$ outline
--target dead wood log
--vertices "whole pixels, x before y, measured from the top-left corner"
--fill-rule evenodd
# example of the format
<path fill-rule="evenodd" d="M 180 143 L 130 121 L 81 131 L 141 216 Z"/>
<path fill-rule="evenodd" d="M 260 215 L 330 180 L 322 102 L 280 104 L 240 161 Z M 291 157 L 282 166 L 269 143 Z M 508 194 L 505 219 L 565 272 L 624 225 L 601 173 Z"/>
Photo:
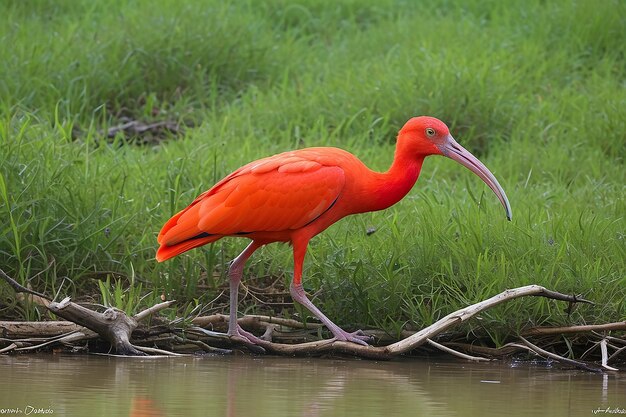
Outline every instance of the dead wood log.
<path fill-rule="evenodd" d="M 130 335 L 137 326 L 137 321 L 133 318 L 128 316 L 122 311 L 115 308 L 109 308 L 102 313 L 91 310 L 74 303 L 67 297 L 59 303 L 53 302 L 49 304 L 48 309 L 55 314 L 68 320 L 81 325 L 92 330 L 102 336 L 105 340 L 109 341 L 117 353 L 123 355 L 129 355 L 142 356 L 146 354 L 138 350 L 130 343 Z"/>
<path fill-rule="evenodd" d="M 142 356 L 147 355 L 135 347 L 130 341 L 131 334 L 137 327 L 138 321 L 146 318 L 159 311 L 172 305 L 176 301 L 169 301 L 157 304 L 139 313 L 134 317 L 130 317 L 121 310 L 114 308 L 109 308 L 102 313 L 94 311 L 74 303 L 67 297 L 60 302 L 47 302 L 51 299 L 45 295 L 38 293 L 23 286 L 0 269 L 0 277 L 11 285 L 17 293 L 25 293 L 37 296 L 47 301 L 42 305 L 56 315 L 96 333 L 109 342 L 118 354 Z M 36 346 L 27 348 L 38 348 L 53 341 L 47 341 Z M 77 340 L 76 335 L 63 340 Z"/>
<path fill-rule="evenodd" d="M 14 339 L 31 338 L 48 338 L 82 330 L 84 327 L 70 321 L 54 321 L 32 322 L 0 321 L 0 333 L 1 337 Z"/>
<path fill-rule="evenodd" d="M 76 343 L 96 338 L 98 334 L 84 327 L 69 321 L 20 322 L 0 321 L 0 342 L 12 342 L 10 345 L 0 350 L 0 354 L 11 350 L 22 351 L 37 350 L 53 344 L 62 344 L 68 346 L 75 347 Z"/>
<path fill-rule="evenodd" d="M 138 322 L 165 308 L 170 307 L 175 301 L 168 301 L 157 304 L 139 313 L 130 318 L 124 311 L 114 308 L 109 308 L 102 313 L 88 309 L 70 301 L 69 297 L 59 303 L 53 302 L 48 306 L 48 309 L 59 316 L 73 322 L 81 325 L 97 333 L 104 339 L 111 343 L 117 354 L 124 355 L 145 356 L 144 352 L 130 342 L 131 335 L 138 325 Z"/>

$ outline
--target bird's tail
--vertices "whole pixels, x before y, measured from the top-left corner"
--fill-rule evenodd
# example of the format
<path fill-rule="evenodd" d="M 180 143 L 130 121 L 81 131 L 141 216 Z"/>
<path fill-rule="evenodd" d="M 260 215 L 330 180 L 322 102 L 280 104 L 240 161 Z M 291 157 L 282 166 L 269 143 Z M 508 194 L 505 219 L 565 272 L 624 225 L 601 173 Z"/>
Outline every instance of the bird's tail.
<path fill-rule="evenodd" d="M 156 253 L 156 259 L 159 263 L 164 261 L 196 247 L 201 246 L 218 240 L 223 236 L 219 235 L 208 235 L 208 236 L 193 238 L 180 242 L 170 246 L 164 243 L 161 244 Z"/>
<path fill-rule="evenodd" d="M 166 222 L 159 234 L 157 240 L 160 245 L 156 254 L 156 259 L 159 263 L 164 261 L 196 247 L 213 242 L 220 239 L 223 235 L 217 235 L 201 232 L 197 229 L 191 230 L 187 227 L 182 227 L 174 228 L 179 225 L 179 219 L 189 208 L 178 213 Z"/>

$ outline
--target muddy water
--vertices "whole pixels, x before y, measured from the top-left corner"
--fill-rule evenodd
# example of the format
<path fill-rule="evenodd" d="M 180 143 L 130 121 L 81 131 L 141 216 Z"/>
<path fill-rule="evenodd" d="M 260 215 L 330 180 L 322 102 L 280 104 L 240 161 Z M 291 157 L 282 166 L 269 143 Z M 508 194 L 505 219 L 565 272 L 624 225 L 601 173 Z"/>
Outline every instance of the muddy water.
<path fill-rule="evenodd" d="M 379 416 L 581 416 L 626 415 L 626 375 L 600 375 L 527 364 L 474 364 L 462 361 L 406 361 L 380 362 L 353 360 L 215 356 L 157 359 L 119 358 L 99 356 L 0 356 L 0 415 L 120 416 Z"/>

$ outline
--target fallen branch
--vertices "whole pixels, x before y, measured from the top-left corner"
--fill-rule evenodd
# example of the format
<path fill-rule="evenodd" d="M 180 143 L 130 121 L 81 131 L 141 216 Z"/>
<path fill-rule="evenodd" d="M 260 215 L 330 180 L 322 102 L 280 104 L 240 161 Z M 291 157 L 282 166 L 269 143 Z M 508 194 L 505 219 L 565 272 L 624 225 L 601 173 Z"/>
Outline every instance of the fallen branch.
<path fill-rule="evenodd" d="M 143 320 L 148 317 L 159 312 L 164 309 L 170 307 L 176 303 L 175 299 L 157 304 L 142 311 L 133 316 L 133 319 L 138 322 Z"/>
<path fill-rule="evenodd" d="M 610 366 L 608 364 L 608 358 L 607 339 L 605 338 L 600 341 L 601 353 L 602 357 L 601 358 L 601 365 L 604 369 L 612 371 L 618 371 L 618 369 Z"/>
<path fill-rule="evenodd" d="M 109 138 L 113 138 L 120 132 L 127 134 L 125 135 L 138 136 L 145 135 L 146 133 L 159 134 L 163 134 L 163 132 L 179 133 L 180 127 L 176 122 L 167 120 L 150 123 L 146 123 L 136 120 L 131 120 L 121 124 L 111 127 L 105 132 L 98 132 L 102 135 L 105 134 Z"/>
<path fill-rule="evenodd" d="M 152 355 L 169 356 L 186 356 L 185 354 L 181 354 L 160 349 L 142 346 L 136 346 L 136 350 L 137 349 L 145 353 L 154 354 Z"/>
<path fill-rule="evenodd" d="M 558 327 L 537 327 L 526 330 L 523 334 L 525 336 L 534 336 L 547 335 L 560 334 L 583 333 L 595 331 L 599 332 L 608 331 L 613 331 L 626 330 L 626 321 L 622 322 L 618 322 L 602 324 Z"/>
<path fill-rule="evenodd" d="M 14 349 L 17 351 L 23 351 L 38 350 L 50 345 L 59 343 L 70 346 L 74 346 L 75 343 L 88 339 L 92 339 L 98 336 L 97 334 L 87 329 L 84 330 L 89 333 L 77 332 L 72 332 L 68 334 L 49 338 L 42 341 L 38 340 L 42 343 L 32 344 L 33 340 L 31 339 L 23 339 L 15 342 L 20 342 L 24 345 Z"/>
<path fill-rule="evenodd" d="M 521 347 L 509 345 L 504 345 L 498 348 L 458 342 L 447 342 L 446 346 L 455 348 L 472 354 L 478 354 L 492 358 L 503 358 L 510 357 L 521 351 L 527 352 L 527 349 Z"/>
<path fill-rule="evenodd" d="M 74 303 L 67 297 L 59 303 L 53 302 L 48 306 L 49 310 L 57 315 L 94 331 L 111 343 L 117 353 L 124 355 L 135 355 L 140 356 L 145 354 L 137 349 L 130 343 L 130 336 L 132 332 L 137 326 L 137 321 L 133 318 L 129 317 L 122 311 L 114 308 L 110 308 L 101 313 L 86 308 Z"/>
<path fill-rule="evenodd" d="M 53 300 L 45 295 L 25 287 L 20 284 L 15 280 L 9 276 L 0 268 L 0 278 L 2 278 L 13 288 L 16 293 L 25 293 L 39 297 L 49 301 Z"/>
<path fill-rule="evenodd" d="M 229 349 L 222 349 L 211 346 L 205 343 L 201 340 L 191 339 L 189 338 L 185 339 L 179 336 L 173 335 L 173 339 L 178 342 L 182 345 L 186 343 L 190 343 L 206 352 L 220 354 L 229 354 L 233 351 Z"/>
<path fill-rule="evenodd" d="M 29 338 L 31 337 L 44 338 L 52 337 L 84 329 L 84 327 L 70 321 L 53 321 L 31 322 L 0 321 L 0 333 L 3 337 L 16 339 Z"/>
<path fill-rule="evenodd" d="M 526 286 L 507 290 L 495 296 L 465 308 L 461 309 L 446 316 L 430 326 L 420 331 L 409 337 L 391 345 L 386 348 L 390 354 L 395 355 L 409 351 L 422 344 L 427 340 L 446 330 L 452 326 L 467 320 L 473 317 L 479 313 L 507 301 L 526 296 L 538 296 L 573 303 L 579 302 L 592 303 L 588 301 L 571 295 L 564 294 L 549 290 L 541 286 L 535 285 Z"/>
<path fill-rule="evenodd" d="M 388 359 L 408 352 L 420 346 L 451 327 L 467 320 L 488 309 L 507 301 L 526 296 L 539 296 L 572 303 L 581 302 L 587 303 L 591 302 L 573 295 L 568 295 L 549 290 L 541 286 L 535 285 L 526 286 L 507 290 L 493 297 L 449 314 L 432 325 L 398 342 L 385 346 L 380 347 L 359 345 L 352 343 L 331 339 L 292 345 L 268 342 L 258 344 L 270 352 L 291 355 L 307 355 L 333 352 L 350 354 L 366 358 L 379 359 Z"/>
<path fill-rule="evenodd" d="M 296 329 L 318 329 L 324 326 L 319 323 L 309 323 L 305 324 L 296 320 L 277 317 L 258 315 L 247 315 L 241 319 L 237 319 L 240 325 L 253 326 L 253 327 L 259 323 L 264 323 L 280 325 Z M 193 319 L 192 324 L 202 327 L 207 327 L 211 326 L 218 327 L 227 327 L 229 318 L 228 315 L 220 314 L 215 314 L 208 316 L 200 316 Z"/>
<path fill-rule="evenodd" d="M 491 361 L 491 359 L 480 357 L 468 355 L 457 351 L 446 346 L 438 343 L 430 339 L 426 341 L 431 345 L 442 351 L 443 351 L 452 355 L 466 360 L 479 362 L 480 361 Z"/>
<path fill-rule="evenodd" d="M 18 346 L 18 344 L 14 342 L 9 345 L 1 349 L 0 350 L 0 354 L 9 352 L 17 348 Z"/>
<path fill-rule="evenodd" d="M 626 346 L 623 346 L 615 351 L 612 355 L 608 357 L 607 362 L 607 363 L 612 361 L 616 358 L 622 353 L 626 351 Z"/>
<path fill-rule="evenodd" d="M 23 286 L 0 269 L 0 277 L 12 286 L 17 293 L 28 293 L 47 301 L 43 304 L 49 311 L 83 328 L 73 328 L 67 336 L 58 340 L 54 337 L 36 345 L 26 346 L 18 349 L 24 350 L 37 349 L 55 342 L 68 343 L 69 340 L 75 341 L 89 336 L 89 330 L 93 331 L 109 342 L 118 354 L 142 356 L 146 354 L 135 347 L 130 341 L 131 334 L 137 328 L 138 322 L 165 308 L 170 307 L 176 301 L 169 301 L 157 304 L 139 313 L 133 317 L 129 317 L 121 310 L 114 308 L 109 308 L 102 313 L 94 311 L 74 303 L 67 297 L 60 302 L 48 302 L 51 298 Z M 15 331 L 20 324 L 6 330 Z M 56 321 L 57 325 L 50 327 L 70 326 L 66 324 L 60 325 Z M 71 336 L 75 332 L 80 332 L 79 336 Z"/>
<path fill-rule="evenodd" d="M 520 338 L 524 344 L 526 348 L 542 357 L 549 358 L 575 367 L 581 369 L 592 372 L 599 373 L 603 372 L 603 368 L 592 364 L 567 358 L 561 356 L 545 350 L 538 347 L 530 342 L 524 338 L 520 336 Z M 618 370 L 613 368 L 612 370 Z"/>
<path fill-rule="evenodd" d="M 228 326 L 228 316 L 221 314 L 193 318 L 191 327 L 173 328 L 180 320 L 150 328 L 139 333 L 140 339 L 131 344 L 131 336 L 140 321 L 172 305 L 174 301 L 160 303 L 130 317 L 120 310 L 109 308 L 103 314 L 71 302 L 68 297 L 59 303 L 51 302 L 46 308 L 71 322 L 53 322 L 33 325 L 22 323 L 0 322 L 0 330 L 6 335 L 33 336 L 38 325 L 50 327 L 47 338 L 14 340 L 4 339 L 12 343 L 1 351 L 36 349 L 54 343 L 70 345 L 75 342 L 99 336 L 111 343 L 117 353 L 123 355 L 168 354 L 172 351 L 191 352 L 199 350 L 207 352 L 228 353 L 227 348 L 243 347 L 255 353 L 267 352 L 284 355 L 318 355 L 326 353 L 341 353 L 365 358 L 390 359 L 406 353 L 428 344 L 447 353 L 467 360 L 484 361 L 489 359 L 460 352 L 454 348 L 459 348 L 467 352 L 496 357 L 514 353 L 519 349 L 530 350 L 540 355 L 595 372 L 602 369 L 615 370 L 607 364 L 621 349 L 612 356 L 608 355 L 608 348 L 617 349 L 610 342 L 610 336 L 604 336 L 602 347 L 602 366 L 571 360 L 539 348 L 520 336 L 524 344 L 510 344 L 498 349 L 455 343 L 442 344 L 434 339 L 452 327 L 502 303 L 525 296 L 539 296 L 571 303 L 590 302 L 576 296 L 563 294 L 535 285 L 505 290 L 498 295 L 451 313 L 431 325 L 417 332 L 403 331 L 403 340 L 383 346 L 364 346 L 332 339 L 309 341 L 302 343 L 284 343 L 275 341 L 311 340 L 311 331 L 318 331 L 322 325 L 318 323 L 302 323 L 298 321 L 276 317 L 255 315 L 246 316 L 238 320 L 241 327 L 249 331 L 262 332 L 265 340 L 254 346 L 239 337 L 230 337 L 216 330 L 224 331 Z M 591 331 L 623 330 L 625 323 L 611 323 L 604 325 L 578 326 L 555 328 L 535 328 L 525 334 L 539 335 Z M 15 291 L 34 293 L 20 285 L 0 271 L 0 276 L 11 283 Z M 389 336 L 380 331 L 373 331 L 379 340 Z"/>

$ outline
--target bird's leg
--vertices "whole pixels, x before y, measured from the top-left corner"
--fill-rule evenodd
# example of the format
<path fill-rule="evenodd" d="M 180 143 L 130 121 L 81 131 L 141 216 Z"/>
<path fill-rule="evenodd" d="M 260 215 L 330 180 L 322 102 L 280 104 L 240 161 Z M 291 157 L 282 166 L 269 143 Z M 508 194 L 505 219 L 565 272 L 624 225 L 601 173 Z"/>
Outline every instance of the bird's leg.
<path fill-rule="evenodd" d="M 348 341 L 367 346 L 367 342 L 372 340 L 371 336 L 364 334 L 361 330 L 351 333 L 347 332 L 334 323 L 317 308 L 308 298 L 302 286 L 302 270 L 307 243 L 301 244 L 293 242 L 294 260 L 294 273 L 293 280 L 290 286 L 290 292 L 293 299 L 307 308 L 312 313 L 331 331 L 334 336 L 335 340 Z"/>
<path fill-rule="evenodd" d="M 334 323 L 319 310 L 307 297 L 300 282 L 299 284 L 292 283 L 290 287 L 290 292 L 294 300 L 303 305 L 321 321 L 333 334 L 336 340 L 348 341 L 367 346 L 367 342 L 372 340 L 372 337 L 359 330 L 351 333 L 347 332 Z"/>
<path fill-rule="evenodd" d="M 242 278 L 244 266 L 247 260 L 262 244 L 252 241 L 237 258 L 234 259 L 229 268 L 228 275 L 230 282 L 230 303 L 229 324 L 227 334 L 230 336 L 237 336 L 247 340 L 253 344 L 257 344 L 263 340 L 244 330 L 239 326 L 237 320 L 238 298 L 238 289 Z"/>

